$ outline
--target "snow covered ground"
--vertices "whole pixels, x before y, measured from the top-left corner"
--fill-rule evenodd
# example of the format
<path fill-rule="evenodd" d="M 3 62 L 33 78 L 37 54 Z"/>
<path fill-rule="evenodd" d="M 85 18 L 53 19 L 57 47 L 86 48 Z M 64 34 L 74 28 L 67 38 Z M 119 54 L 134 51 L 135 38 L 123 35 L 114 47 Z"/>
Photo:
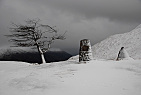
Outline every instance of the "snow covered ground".
<path fill-rule="evenodd" d="M 119 61 L 109 60 L 95 60 L 91 61 L 88 63 L 79 64 L 78 61 L 74 60 L 68 60 L 68 61 L 52 63 L 45 64 L 39 65 L 32 65 L 27 63 L 19 62 L 11 62 L 1 61 L 0 64 L 0 95 L 141 95 L 141 60 L 123 60 Z"/>

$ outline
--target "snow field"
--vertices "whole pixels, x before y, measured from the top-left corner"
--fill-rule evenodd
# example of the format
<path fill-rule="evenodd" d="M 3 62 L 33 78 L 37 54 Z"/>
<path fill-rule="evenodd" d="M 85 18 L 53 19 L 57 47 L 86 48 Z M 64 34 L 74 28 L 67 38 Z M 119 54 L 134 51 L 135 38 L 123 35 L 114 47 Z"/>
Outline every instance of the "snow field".
<path fill-rule="evenodd" d="M 119 61 L 107 60 L 94 60 L 87 63 L 78 64 L 78 61 L 73 60 L 69 60 L 67 61 L 37 65 L 32 65 L 27 63 L 17 62 L 0 62 L 0 95 L 140 95 L 141 91 L 141 65 L 140 60 L 123 60 Z"/>

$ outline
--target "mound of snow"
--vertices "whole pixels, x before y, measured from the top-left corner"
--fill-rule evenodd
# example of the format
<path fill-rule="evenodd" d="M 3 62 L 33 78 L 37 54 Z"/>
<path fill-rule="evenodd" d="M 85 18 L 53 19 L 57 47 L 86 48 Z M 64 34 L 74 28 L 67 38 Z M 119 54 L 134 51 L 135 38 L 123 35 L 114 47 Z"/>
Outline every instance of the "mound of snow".
<path fill-rule="evenodd" d="M 130 32 L 122 34 L 118 34 L 111 36 L 108 38 L 104 40 L 99 43 L 95 44 L 92 48 L 93 52 L 93 57 L 96 59 L 116 59 L 118 55 L 118 53 L 121 48 L 121 47 L 125 47 L 126 50 L 131 58 L 136 59 L 141 59 L 141 25 L 139 25 L 139 26 L 135 28 L 135 29 Z"/>

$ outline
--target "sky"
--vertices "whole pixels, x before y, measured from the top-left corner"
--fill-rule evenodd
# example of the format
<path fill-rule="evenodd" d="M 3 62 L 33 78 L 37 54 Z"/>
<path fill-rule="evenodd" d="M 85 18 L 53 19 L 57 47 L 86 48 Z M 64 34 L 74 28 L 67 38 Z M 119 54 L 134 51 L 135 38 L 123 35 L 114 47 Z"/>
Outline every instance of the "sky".
<path fill-rule="evenodd" d="M 11 27 L 11 22 L 13 22 L 19 24 L 23 23 L 25 20 L 30 19 L 34 19 L 39 18 L 43 24 L 47 24 L 51 26 L 57 26 L 59 33 L 63 33 L 67 30 L 66 36 L 66 40 L 61 41 L 57 41 L 51 46 L 54 48 L 60 49 L 65 51 L 71 54 L 78 54 L 79 48 L 79 44 L 80 40 L 85 39 L 90 39 L 91 43 L 91 45 L 93 45 L 99 42 L 112 35 L 122 33 L 128 32 L 130 31 L 140 24 L 141 24 L 141 0 L 0 0 L 0 48 L 2 48 L 10 46 L 12 44 L 7 40 L 9 39 L 4 36 L 5 35 L 9 33 L 9 27 Z"/>

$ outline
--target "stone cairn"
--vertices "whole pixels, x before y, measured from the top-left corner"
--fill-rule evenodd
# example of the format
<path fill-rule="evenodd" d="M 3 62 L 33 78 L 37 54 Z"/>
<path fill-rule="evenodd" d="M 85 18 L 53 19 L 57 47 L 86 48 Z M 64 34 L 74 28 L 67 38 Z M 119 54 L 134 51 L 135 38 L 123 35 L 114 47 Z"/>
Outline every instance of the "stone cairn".
<path fill-rule="evenodd" d="M 91 46 L 90 41 L 89 39 L 84 39 L 80 41 L 80 45 L 79 56 L 79 62 L 83 62 L 92 60 L 93 58 Z"/>

